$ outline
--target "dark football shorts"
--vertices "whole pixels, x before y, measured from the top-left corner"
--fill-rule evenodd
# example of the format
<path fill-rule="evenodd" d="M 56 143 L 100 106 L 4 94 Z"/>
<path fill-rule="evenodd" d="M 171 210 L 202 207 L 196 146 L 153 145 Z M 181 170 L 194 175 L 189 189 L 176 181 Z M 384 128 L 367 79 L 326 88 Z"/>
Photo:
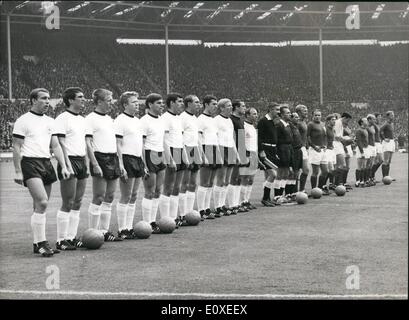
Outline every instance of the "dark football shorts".
<path fill-rule="evenodd" d="M 278 167 L 279 166 L 279 162 L 275 155 L 274 154 L 274 148 L 271 146 L 263 145 L 263 149 L 266 155 L 266 158 L 270 161 L 275 165 Z M 261 170 L 266 170 L 262 167 L 260 167 Z M 269 166 L 265 164 L 265 165 L 269 170 Z M 261 159 L 260 160 L 263 164 L 263 159 Z"/>
<path fill-rule="evenodd" d="M 176 170 L 177 172 L 183 170 L 185 170 L 187 167 L 185 163 L 183 162 L 182 157 L 183 148 L 176 148 L 170 147 L 171 156 L 176 164 Z"/>
<path fill-rule="evenodd" d="M 293 165 L 293 149 L 292 145 L 288 144 L 279 144 L 281 145 L 277 145 L 277 156 L 279 157 L 278 166 L 284 168 L 288 168 Z"/>
<path fill-rule="evenodd" d="M 303 164 L 303 154 L 301 148 L 293 148 L 293 165 L 292 165 L 294 172 L 298 172 L 298 170 L 302 168 Z"/>
<path fill-rule="evenodd" d="M 185 147 L 190 165 L 189 165 L 188 169 L 191 171 L 195 172 L 199 170 L 202 163 L 200 159 L 200 152 L 198 147 L 196 146 L 185 146 Z"/>
<path fill-rule="evenodd" d="M 147 168 L 150 173 L 155 173 L 155 174 L 162 170 L 164 170 L 166 167 L 164 160 L 163 152 L 158 152 L 151 150 L 145 150 L 145 160 Z"/>
<path fill-rule="evenodd" d="M 121 175 L 121 173 L 119 165 L 119 161 L 118 157 L 116 153 L 108 153 L 94 152 L 95 157 L 101 169 L 103 174 L 103 178 L 109 180 L 113 180 L 119 178 Z M 96 176 L 91 163 L 90 164 L 90 170 L 91 176 Z"/>
<path fill-rule="evenodd" d="M 54 168 L 51 163 L 51 159 L 47 158 L 23 157 L 21 161 L 21 166 L 24 186 L 27 186 L 26 181 L 32 178 L 40 178 L 43 182 L 44 185 L 49 185 L 57 181 L 57 179 Z"/>
<path fill-rule="evenodd" d="M 236 165 L 237 163 L 236 153 L 235 152 L 233 147 L 229 147 L 221 146 L 219 147 L 223 158 L 223 165 L 228 167 L 232 167 Z"/>
<path fill-rule="evenodd" d="M 203 150 L 208 161 L 208 164 L 202 164 L 203 167 L 209 167 L 213 169 L 221 168 L 223 164 L 219 159 L 220 159 L 219 151 L 217 146 L 213 145 L 203 145 Z"/>
<path fill-rule="evenodd" d="M 132 155 L 124 154 L 122 155 L 124 167 L 126 171 L 129 178 L 139 178 L 144 176 L 144 165 L 143 161 L 141 157 L 134 156 Z"/>
<path fill-rule="evenodd" d="M 69 159 L 71 163 L 72 168 L 74 172 L 74 177 L 78 179 L 79 180 L 83 179 L 88 178 L 89 174 L 88 175 L 85 157 L 81 156 L 68 156 Z M 60 164 L 57 164 L 57 175 L 59 180 L 63 180 L 62 171 Z"/>

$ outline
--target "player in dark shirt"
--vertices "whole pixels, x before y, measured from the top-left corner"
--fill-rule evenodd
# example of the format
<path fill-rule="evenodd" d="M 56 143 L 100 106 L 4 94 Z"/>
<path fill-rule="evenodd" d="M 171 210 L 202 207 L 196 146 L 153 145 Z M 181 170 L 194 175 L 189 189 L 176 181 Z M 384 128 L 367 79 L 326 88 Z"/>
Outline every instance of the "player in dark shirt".
<path fill-rule="evenodd" d="M 381 126 L 380 130 L 380 134 L 382 141 L 383 152 L 384 162 L 382 165 L 382 171 L 383 177 L 389 176 L 390 168 L 393 152 L 395 151 L 394 132 L 394 111 L 386 111 L 386 122 Z"/>
<path fill-rule="evenodd" d="M 299 117 L 299 122 L 298 120 L 297 125 L 302 141 L 302 145 L 301 149 L 302 153 L 302 172 L 300 176 L 300 181 L 299 190 L 305 193 L 305 187 L 308 175 L 309 175 L 309 168 L 310 162 L 309 164 L 308 149 L 307 129 L 308 115 L 308 108 L 304 105 L 297 105 L 295 110 Z"/>
<path fill-rule="evenodd" d="M 290 193 L 293 194 L 300 190 L 304 190 L 298 188 L 299 184 L 300 172 L 303 166 L 303 153 L 302 149 L 303 145 L 303 139 L 299 130 L 298 122 L 300 122 L 300 118 L 297 112 L 291 113 L 290 127 L 292 131 L 293 141 L 292 140 L 293 154 L 293 172 L 291 180 L 295 180 L 295 184 L 291 185 L 290 189 L 286 190 L 286 194 Z"/>
<path fill-rule="evenodd" d="M 328 173 L 327 162 L 325 157 L 326 141 L 326 133 L 325 128 L 321 120 L 321 111 L 317 109 L 313 114 L 313 121 L 309 122 L 307 129 L 307 135 L 309 146 L 309 158 L 312 168 L 312 172 L 310 180 L 311 182 L 311 188 L 317 187 L 318 176 L 321 169 L 320 181 L 319 185 L 323 186 L 323 182 L 326 177 Z"/>
<path fill-rule="evenodd" d="M 293 166 L 293 151 L 292 144 L 293 142 L 292 131 L 289 124 L 291 117 L 291 112 L 287 106 L 280 106 L 280 119 L 276 126 L 277 138 L 277 155 L 279 159 L 277 177 L 276 181 L 278 180 L 280 184 L 279 186 L 280 188 L 275 187 L 275 195 L 274 199 L 277 201 L 283 202 L 285 203 L 292 199 L 289 197 L 283 198 L 284 189 L 290 190 L 292 183 L 289 178 L 293 171 L 292 164 Z M 286 196 L 291 196 L 291 194 L 286 194 Z M 289 185 L 289 187 L 285 186 Z"/>
<path fill-rule="evenodd" d="M 367 186 L 366 182 L 368 181 L 367 166 L 368 161 L 370 157 L 368 145 L 368 130 L 367 132 L 368 123 L 367 118 L 363 118 L 358 121 L 359 127 L 356 131 L 355 136 L 356 134 L 356 140 L 357 148 L 356 153 L 357 161 L 356 178 L 356 182 L 355 187 L 363 187 Z"/>
<path fill-rule="evenodd" d="M 375 130 L 375 139 L 376 155 L 375 162 L 372 168 L 372 178 L 373 176 L 375 182 L 377 182 L 375 178 L 376 172 L 383 162 L 383 152 L 380 134 L 380 124 L 382 120 L 382 114 L 378 113 L 375 113 L 375 122 L 373 126 Z"/>
<path fill-rule="evenodd" d="M 266 164 L 264 164 L 264 159 L 268 160 L 278 167 L 278 162 L 276 146 L 277 143 L 276 130 L 274 122 L 278 118 L 278 114 L 280 110 L 280 105 L 274 102 L 268 105 L 268 113 L 263 118 L 259 120 L 257 127 L 258 131 L 258 146 L 259 158 L 264 167 L 260 168 L 265 172 L 264 193 L 261 203 L 265 206 L 272 207 L 276 205 L 272 201 L 270 195 L 277 172 L 275 168 L 271 168 Z"/>
<path fill-rule="evenodd" d="M 376 156 L 376 149 L 375 142 L 376 130 L 374 126 L 375 124 L 375 119 L 376 121 L 375 115 L 371 114 L 367 114 L 368 125 L 367 129 L 368 133 L 368 146 L 370 155 L 370 159 L 368 160 L 367 167 L 368 182 L 369 186 L 373 186 L 376 184 L 373 175 L 372 176 L 373 171 L 372 169 L 374 165 Z"/>
<path fill-rule="evenodd" d="M 334 129 L 336 118 L 335 114 L 331 114 L 326 117 L 326 122 L 325 126 L 326 132 L 326 140 L 327 144 L 325 152 L 325 156 L 327 161 L 328 173 L 326 178 L 322 181 L 323 185 L 320 187 L 323 191 L 323 195 L 328 195 L 330 194 L 329 190 L 331 189 L 327 185 L 327 180 L 329 179 L 331 184 L 333 184 L 335 164 L 336 164 L 336 155 L 334 151 L 334 144 L 333 144 L 335 137 L 335 131 Z"/>

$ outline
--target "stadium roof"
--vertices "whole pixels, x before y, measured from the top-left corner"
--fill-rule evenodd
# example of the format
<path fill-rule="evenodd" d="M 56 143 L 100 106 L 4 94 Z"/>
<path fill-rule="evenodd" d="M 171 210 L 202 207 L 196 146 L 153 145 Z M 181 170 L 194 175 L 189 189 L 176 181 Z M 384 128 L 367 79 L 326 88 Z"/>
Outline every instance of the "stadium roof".
<path fill-rule="evenodd" d="M 321 28 L 326 39 L 342 39 L 367 38 L 403 40 L 409 38 L 409 2 L 355 2 L 251 1 L 59 1 L 3 1 L 1 7 L 2 23 L 8 13 L 11 17 L 11 23 L 30 25 L 44 21 L 44 12 L 48 6 L 56 5 L 59 9 L 61 18 L 61 29 L 74 30 L 79 27 L 94 31 L 111 30 L 124 36 L 133 36 L 147 38 L 163 38 L 164 26 L 168 25 L 169 37 L 181 39 L 236 40 L 244 41 L 265 39 L 274 40 L 317 39 L 317 31 Z M 358 5 L 360 14 L 360 30 L 346 30 L 345 21 L 348 16 L 346 8 L 352 5 Z"/>

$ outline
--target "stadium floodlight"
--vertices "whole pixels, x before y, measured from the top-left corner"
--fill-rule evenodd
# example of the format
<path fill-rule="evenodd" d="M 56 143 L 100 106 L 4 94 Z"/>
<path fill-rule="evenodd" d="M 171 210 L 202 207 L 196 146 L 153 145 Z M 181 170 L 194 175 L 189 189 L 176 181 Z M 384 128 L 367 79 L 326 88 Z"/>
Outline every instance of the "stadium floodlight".
<path fill-rule="evenodd" d="M 100 10 L 100 14 L 101 13 L 115 6 L 117 4 L 111 4 L 107 6 Z"/>
<path fill-rule="evenodd" d="M 293 11 L 289 13 L 288 13 L 282 17 L 281 16 L 281 20 L 285 21 L 286 20 L 290 18 L 295 14 L 293 13 L 299 12 L 303 10 L 308 7 L 308 5 L 304 5 L 300 7 L 294 6 L 294 11 Z"/>
<path fill-rule="evenodd" d="M 47 12 L 49 8 L 53 7 L 54 5 L 58 3 L 58 1 L 42 1 L 41 4 L 41 11 Z"/>
<path fill-rule="evenodd" d="M 376 10 L 372 16 L 372 19 L 377 19 L 379 17 L 385 6 L 385 4 L 381 4 L 377 6 Z"/>
<path fill-rule="evenodd" d="M 115 13 L 114 15 L 119 16 L 123 15 L 124 14 L 128 13 L 135 10 L 139 8 L 143 5 L 146 5 L 151 3 L 151 1 L 143 1 L 139 3 L 128 8 Z"/>
<path fill-rule="evenodd" d="M 71 8 L 66 11 L 68 12 L 74 12 L 90 4 L 90 2 L 87 1 L 83 2 L 83 3 Z"/>
<path fill-rule="evenodd" d="M 331 20 L 332 18 L 334 5 L 329 5 L 328 9 L 327 10 L 328 14 L 325 19 L 327 21 Z"/>
<path fill-rule="evenodd" d="M 212 19 L 228 6 L 231 4 L 229 3 L 225 3 L 227 4 L 224 4 L 218 7 L 213 13 L 206 17 L 206 18 L 210 20 Z"/>
<path fill-rule="evenodd" d="M 20 9 L 24 7 L 24 6 L 30 2 L 31 1 L 24 1 L 24 2 L 18 5 L 17 5 L 15 9 Z"/>
<path fill-rule="evenodd" d="M 279 47 L 283 47 L 288 45 L 288 41 L 282 41 L 280 42 L 204 42 L 203 45 L 210 48 L 212 47 L 229 46 L 264 46 Z"/>
<path fill-rule="evenodd" d="M 198 2 L 193 8 L 193 9 L 187 12 L 184 16 L 185 19 L 186 17 L 186 19 L 191 17 L 193 14 L 195 10 L 196 9 L 197 9 L 204 5 L 204 2 Z"/>
<path fill-rule="evenodd" d="M 404 11 L 406 12 L 401 12 L 399 15 L 400 18 L 406 18 L 407 14 L 408 16 L 409 10 L 409 5 L 406 10 Z"/>
<path fill-rule="evenodd" d="M 270 15 L 275 11 L 282 7 L 282 5 L 280 4 L 275 5 L 273 8 L 272 8 L 258 17 L 257 16 L 257 20 L 262 20 L 269 16 Z"/>
<path fill-rule="evenodd" d="M 252 10 L 253 10 L 258 6 L 260 5 L 257 4 L 251 4 L 250 6 L 245 9 L 235 16 L 234 15 L 234 19 L 236 19 L 236 20 L 241 18 L 247 13 Z"/>
<path fill-rule="evenodd" d="M 172 8 L 176 7 L 179 3 L 180 2 L 172 2 L 169 6 L 169 8 L 161 13 L 161 17 L 164 18 L 169 15 L 172 10 Z"/>
<path fill-rule="evenodd" d="M 164 39 L 138 39 L 120 38 L 116 39 L 116 40 L 118 44 L 135 44 L 156 45 L 165 45 L 166 43 Z M 169 45 L 188 45 L 192 46 L 197 45 L 201 45 L 202 41 L 201 40 L 179 39 L 169 39 L 168 42 Z"/>

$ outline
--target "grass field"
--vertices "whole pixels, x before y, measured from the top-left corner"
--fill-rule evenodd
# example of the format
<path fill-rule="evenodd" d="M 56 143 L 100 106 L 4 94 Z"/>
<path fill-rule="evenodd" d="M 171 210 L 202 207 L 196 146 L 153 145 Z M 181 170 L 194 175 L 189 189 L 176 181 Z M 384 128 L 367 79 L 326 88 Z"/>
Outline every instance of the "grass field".
<path fill-rule="evenodd" d="M 27 190 L 12 182 L 13 167 L 11 162 L 1 162 L 0 271 L 0 299 L 59 299 L 63 298 L 88 299 L 211 299 L 338 298 L 407 298 L 408 264 L 408 154 L 394 154 L 390 174 L 398 180 L 387 186 L 380 184 L 374 187 L 354 190 L 341 197 L 333 195 L 316 200 L 310 199 L 307 204 L 269 208 L 260 207 L 248 213 L 201 222 L 197 227 L 183 227 L 168 235 L 152 235 L 148 240 L 130 240 L 119 243 L 106 243 L 97 251 L 80 250 L 65 252 L 46 259 L 32 253 L 32 238 L 30 224 L 32 204 Z M 56 234 L 56 212 L 60 205 L 59 184 L 55 183 L 47 212 L 47 238 L 54 246 Z M 51 275 L 45 271 L 52 265 L 58 266 L 60 279 L 59 290 L 46 290 L 46 280 Z M 347 267 L 352 265 L 359 267 L 359 289 L 346 289 Z M 90 179 L 81 212 L 80 233 L 88 226 L 87 209 L 92 196 Z M 258 206 L 262 189 L 263 174 L 259 171 L 250 201 Z M 115 198 L 111 223 L 112 229 L 116 230 Z M 135 221 L 141 220 L 141 209 L 138 205 Z M 354 181 L 354 161 L 349 180 Z M 140 204 L 143 187 L 136 202 Z"/>

